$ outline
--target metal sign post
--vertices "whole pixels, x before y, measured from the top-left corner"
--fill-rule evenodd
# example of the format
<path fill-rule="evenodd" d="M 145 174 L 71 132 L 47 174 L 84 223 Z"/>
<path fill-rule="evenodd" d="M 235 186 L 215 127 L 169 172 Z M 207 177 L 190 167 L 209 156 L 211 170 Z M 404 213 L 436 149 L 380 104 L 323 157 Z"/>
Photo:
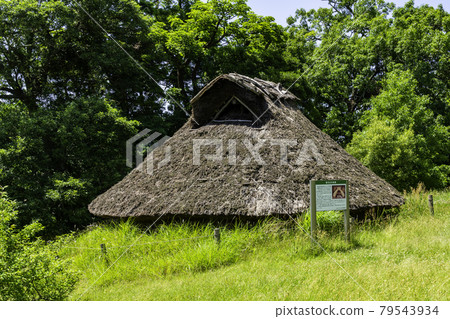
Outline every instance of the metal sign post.
<path fill-rule="evenodd" d="M 311 236 L 311 240 L 313 245 L 316 237 L 316 227 L 317 223 L 316 216 L 316 192 L 315 181 L 310 181 L 310 216 Z"/>
<path fill-rule="evenodd" d="M 348 181 L 344 180 L 328 180 L 316 181 L 310 180 L 310 201 L 311 223 L 311 236 L 313 243 L 316 237 L 317 220 L 316 215 L 316 211 L 343 210 L 344 212 L 344 231 L 346 240 L 348 241 L 350 237 L 349 220 L 349 202 Z"/>
<path fill-rule="evenodd" d="M 348 188 L 348 184 L 347 180 L 345 184 L 346 198 L 346 208 L 344 211 L 344 224 L 345 238 L 348 242 L 350 239 L 350 227 L 349 220 L 350 216 L 349 209 L 349 195 Z"/>

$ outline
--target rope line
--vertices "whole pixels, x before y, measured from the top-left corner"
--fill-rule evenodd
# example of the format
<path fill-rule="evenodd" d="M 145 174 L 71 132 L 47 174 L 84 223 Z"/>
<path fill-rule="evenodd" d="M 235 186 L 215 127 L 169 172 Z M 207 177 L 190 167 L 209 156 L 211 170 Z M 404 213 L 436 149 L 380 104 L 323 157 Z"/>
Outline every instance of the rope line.
<path fill-rule="evenodd" d="M 205 238 L 211 238 L 214 236 L 212 235 L 204 235 L 206 236 L 201 236 L 185 238 L 169 240 L 159 241 L 154 241 L 146 243 L 136 244 L 132 245 L 135 246 L 142 246 L 156 244 L 169 242 L 180 241 L 185 241 L 198 239 Z M 63 249 L 67 248 L 68 249 L 72 249 L 91 250 L 101 250 L 101 248 L 91 247 L 84 247 L 69 246 L 61 248 Z M 114 248 L 128 248 L 129 246 L 130 245 L 125 246 L 121 246 L 113 245 L 111 246 L 105 246 L 109 249 Z"/>
<path fill-rule="evenodd" d="M 164 93 L 166 98 L 167 96 L 174 103 L 184 111 L 185 115 L 189 117 L 190 115 L 184 107 L 177 101 L 175 99 L 170 93 L 165 90 L 147 70 L 118 42 L 112 35 L 112 33 L 109 33 L 90 13 L 76 0 L 74 2 L 105 34 L 110 39 L 134 62 L 136 66 L 146 74 Z M 197 121 L 193 118 L 191 119 L 198 125 Z"/>
<path fill-rule="evenodd" d="M 88 250 L 99 250 L 102 248 L 86 247 L 81 247 L 69 246 L 65 246 L 67 247 L 62 247 L 61 250 L 64 249 L 73 249 Z"/>
<path fill-rule="evenodd" d="M 326 50 L 321 53 L 320 52 L 316 58 L 316 54 L 311 58 L 314 60 L 288 88 L 283 92 L 280 93 L 282 93 L 273 103 L 274 105 L 282 99 L 289 91 L 303 76 L 307 74 L 312 67 L 317 64 L 318 60 L 322 58 L 326 53 L 338 43 L 348 31 L 344 28 L 343 32 L 340 35 L 330 46 L 326 48 Z M 353 27 L 356 23 L 371 7 L 368 7 L 363 13 L 355 19 L 353 21 L 349 28 L 349 29 Z M 252 123 L 251 127 L 252 126 L 256 123 L 268 112 L 270 108 L 268 108 Z"/>

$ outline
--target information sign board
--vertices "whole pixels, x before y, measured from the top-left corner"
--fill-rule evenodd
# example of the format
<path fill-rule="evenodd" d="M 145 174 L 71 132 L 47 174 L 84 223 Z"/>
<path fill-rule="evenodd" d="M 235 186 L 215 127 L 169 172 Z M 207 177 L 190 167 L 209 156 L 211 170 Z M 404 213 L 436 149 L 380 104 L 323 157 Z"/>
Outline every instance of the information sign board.
<path fill-rule="evenodd" d="M 346 240 L 349 240 L 349 200 L 348 181 L 344 180 L 319 180 L 313 181 L 310 181 L 310 202 L 311 224 L 311 237 L 314 243 L 315 239 L 315 234 L 317 221 L 316 216 L 316 211 L 329 211 L 344 210 L 344 227 Z"/>

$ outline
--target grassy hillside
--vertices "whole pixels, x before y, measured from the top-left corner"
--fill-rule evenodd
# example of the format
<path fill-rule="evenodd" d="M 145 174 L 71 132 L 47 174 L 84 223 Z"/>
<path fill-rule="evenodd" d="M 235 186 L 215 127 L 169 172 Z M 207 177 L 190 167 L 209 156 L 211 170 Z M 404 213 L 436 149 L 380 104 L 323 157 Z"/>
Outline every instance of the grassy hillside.
<path fill-rule="evenodd" d="M 61 251 L 61 256 L 73 259 L 72 267 L 80 272 L 82 279 L 71 296 L 73 300 L 320 300 L 421 300 L 447 300 L 450 293 L 450 192 L 433 192 L 435 200 L 435 217 L 430 217 L 427 202 L 427 193 L 419 190 L 407 195 L 407 202 L 397 215 L 353 225 L 351 243 L 344 242 L 341 234 L 332 227 L 320 233 L 319 241 L 326 252 L 318 247 L 312 250 L 310 240 L 296 224 L 272 219 L 264 221 L 254 227 L 234 225 L 221 228 L 222 239 L 219 249 L 212 236 L 214 227 L 210 225 L 173 223 L 159 226 L 145 234 L 137 227 L 129 223 L 98 227 L 72 238 L 67 238 Z M 106 258 L 99 250 L 100 243 L 105 243 L 107 248 Z"/>

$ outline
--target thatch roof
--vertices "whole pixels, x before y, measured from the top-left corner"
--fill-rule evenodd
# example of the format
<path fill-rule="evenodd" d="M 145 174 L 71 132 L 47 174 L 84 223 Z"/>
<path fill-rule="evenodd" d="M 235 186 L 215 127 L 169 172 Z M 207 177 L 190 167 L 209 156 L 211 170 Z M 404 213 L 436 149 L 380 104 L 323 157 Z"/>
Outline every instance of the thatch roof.
<path fill-rule="evenodd" d="M 296 97 L 275 83 L 236 74 L 227 74 L 218 77 L 201 90 L 192 100 L 193 113 L 189 121 L 162 146 L 153 151 L 153 162 L 156 167 L 152 174 L 145 173 L 148 160 L 103 194 L 99 195 L 88 207 L 92 214 L 105 217 L 149 217 L 163 215 L 220 215 L 261 216 L 303 212 L 309 208 L 309 180 L 342 179 L 349 180 L 350 204 L 351 211 L 379 207 L 395 207 L 403 204 L 404 200 L 395 188 L 364 166 L 313 124 L 298 110 Z M 223 161 L 206 160 L 205 155 L 215 154 L 217 147 L 211 146 L 201 146 L 200 166 L 194 163 L 193 143 L 199 139 L 210 139 L 223 145 Z M 170 160 L 164 166 L 157 168 L 165 157 L 166 149 L 170 149 Z M 284 147 L 288 152 L 283 155 L 281 144 L 287 140 L 297 142 Z M 260 158 L 249 151 L 249 145 L 259 149 Z M 256 118 L 262 115 L 261 119 L 255 122 Z"/>

